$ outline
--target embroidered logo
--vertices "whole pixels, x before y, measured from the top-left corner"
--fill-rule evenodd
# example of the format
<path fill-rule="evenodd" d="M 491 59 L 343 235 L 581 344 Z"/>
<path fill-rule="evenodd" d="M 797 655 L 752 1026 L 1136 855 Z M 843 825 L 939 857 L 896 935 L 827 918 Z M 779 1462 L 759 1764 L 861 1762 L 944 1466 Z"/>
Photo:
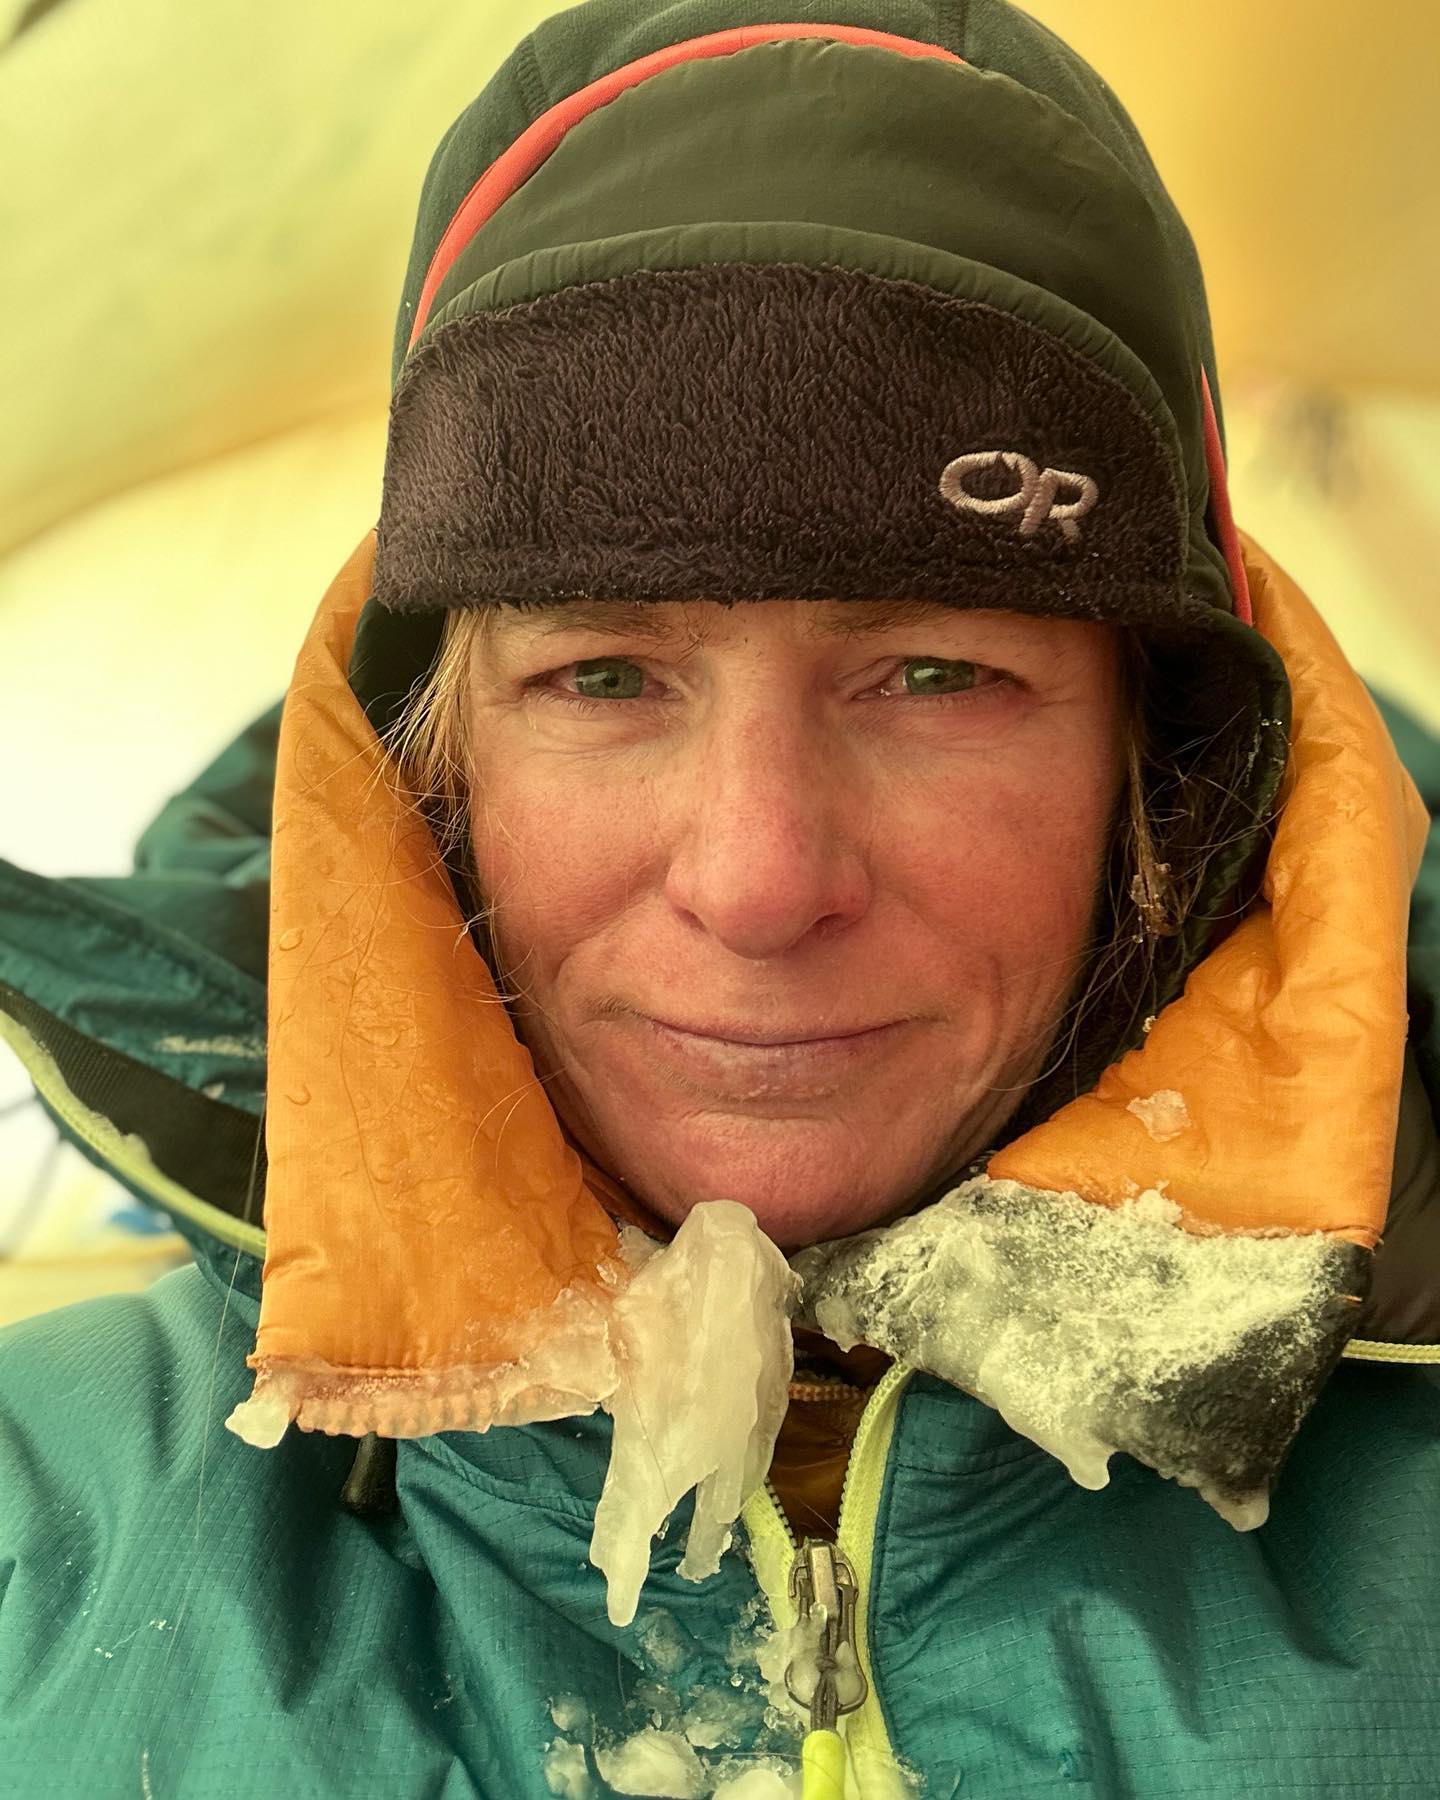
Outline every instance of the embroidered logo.
<path fill-rule="evenodd" d="M 1093 508 L 1099 497 L 1098 485 L 1091 477 L 1075 472 L 1041 467 L 1020 452 L 993 450 L 963 454 L 947 464 L 940 478 L 939 491 L 946 500 L 964 510 L 987 515 L 1019 514 L 1018 536 L 1033 537 L 1047 520 L 1055 522 L 1068 542 L 1080 538 L 1079 521 Z M 1015 492 L 995 498 L 973 494 L 966 486 L 967 477 L 1001 467 L 1011 471 L 1021 484 Z M 1064 488 L 1070 497 L 1059 498 Z"/>

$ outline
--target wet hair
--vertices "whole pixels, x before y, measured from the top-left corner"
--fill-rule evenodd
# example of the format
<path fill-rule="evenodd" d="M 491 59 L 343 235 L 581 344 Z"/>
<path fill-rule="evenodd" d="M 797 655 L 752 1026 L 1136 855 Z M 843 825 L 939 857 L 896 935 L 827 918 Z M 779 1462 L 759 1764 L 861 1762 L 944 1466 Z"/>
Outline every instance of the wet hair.
<path fill-rule="evenodd" d="M 1216 760 L 1212 743 L 1187 742 L 1166 714 L 1167 674 L 1139 632 L 1121 628 L 1124 779 L 1111 824 L 1110 852 L 1096 902 L 1091 938 L 1040 1075 L 1029 1085 L 1005 1134 L 1012 1136 L 1090 1088 L 1108 1063 L 1142 1040 L 1155 1014 L 1178 992 L 1189 966 L 1243 913 L 1252 893 L 1237 890 L 1200 918 L 1200 900 L 1213 886 L 1211 861 L 1255 827 L 1253 818 L 1237 819 L 1233 802 L 1241 787 L 1243 732 L 1234 733 L 1236 761 Z M 477 947 L 485 957 L 507 1002 L 517 997 L 498 963 L 474 858 L 473 828 L 477 783 L 471 737 L 471 673 L 475 651 L 497 616 L 488 608 L 452 609 L 446 619 L 439 650 L 425 677 L 414 686 L 385 736 L 391 768 L 405 795 L 426 817 Z"/>

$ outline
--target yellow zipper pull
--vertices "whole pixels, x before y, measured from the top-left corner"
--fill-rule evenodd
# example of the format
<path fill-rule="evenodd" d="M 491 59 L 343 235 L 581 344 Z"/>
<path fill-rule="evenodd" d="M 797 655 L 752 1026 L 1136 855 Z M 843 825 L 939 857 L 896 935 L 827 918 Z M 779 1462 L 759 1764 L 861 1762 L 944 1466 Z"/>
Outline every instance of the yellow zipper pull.
<path fill-rule="evenodd" d="M 801 1546 L 790 1571 L 789 1592 L 796 1614 L 795 1654 L 785 1672 L 786 1687 L 793 1698 L 810 1712 L 810 1731 L 803 1745 L 803 1800 L 843 1800 L 846 1765 L 845 1745 L 836 1728 L 839 1717 L 860 1708 L 869 1690 L 856 1651 L 857 1585 L 853 1571 L 836 1544 L 808 1537 Z"/>
<path fill-rule="evenodd" d="M 847 1757 L 844 1741 L 835 1730 L 812 1730 L 806 1735 L 802 1750 L 802 1787 L 801 1800 L 844 1800 L 846 1784 Z"/>

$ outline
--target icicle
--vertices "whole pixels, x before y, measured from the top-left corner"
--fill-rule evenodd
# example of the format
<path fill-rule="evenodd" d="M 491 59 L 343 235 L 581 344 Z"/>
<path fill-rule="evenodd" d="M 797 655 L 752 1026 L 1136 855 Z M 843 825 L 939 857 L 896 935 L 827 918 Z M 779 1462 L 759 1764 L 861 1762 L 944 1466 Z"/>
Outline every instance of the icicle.
<path fill-rule="evenodd" d="M 651 1542 L 684 1494 L 695 1489 L 694 1512 L 680 1574 L 696 1582 L 715 1571 L 744 1501 L 764 1477 L 783 1416 L 794 1362 L 788 1315 L 798 1285 L 779 1249 L 761 1233 L 750 1210 L 730 1201 L 697 1204 L 670 1244 L 644 1261 L 617 1302 L 612 1330 L 621 1379 L 605 1404 L 615 1420 L 611 1456 L 591 1543 L 591 1559 L 607 1576 L 609 1617 L 617 1626 L 631 1622 L 648 1568 Z"/>

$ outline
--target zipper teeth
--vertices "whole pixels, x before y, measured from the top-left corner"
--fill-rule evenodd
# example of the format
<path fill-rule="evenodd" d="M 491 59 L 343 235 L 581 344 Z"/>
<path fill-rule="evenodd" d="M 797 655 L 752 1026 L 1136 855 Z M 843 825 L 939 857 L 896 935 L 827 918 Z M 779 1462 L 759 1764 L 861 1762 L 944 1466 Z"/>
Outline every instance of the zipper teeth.
<path fill-rule="evenodd" d="M 891 1394 L 908 1379 L 911 1371 L 897 1364 L 892 1366 L 882 1378 L 867 1402 L 858 1425 L 846 1462 L 837 1517 L 837 1530 L 833 1539 L 822 1539 L 840 1549 L 843 1544 L 843 1529 L 847 1498 L 850 1494 L 853 1470 L 876 1427 L 875 1421 L 884 1410 Z M 799 1552 L 800 1541 L 791 1525 L 780 1495 L 771 1475 L 767 1473 L 764 1479 L 764 1488 L 773 1505 L 776 1518 L 792 1551 Z"/>
<path fill-rule="evenodd" d="M 847 1501 L 851 1494 L 853 1473 L 878 1426 L 878 1420 L 886 1414 L 891 1396 L 908 1380 L 912 1370 L 894 1363 L 880 1381 L 862 1413 L 846 1464 L 837 1516 L 836 1544 L 844 1545 Z"/>
<path fill-rule="evenodd" d="M 876 1427 L 875 1421 L 883 1412 L 891 1394 L 908 1379 L 911 1371 L 893 1363 L 866 1402 L 846 1462 L 837 1517 L 837 1529 L 834 1538 L 822 1539 L 841 1549 L 847 1497 L 850 1493 L 853 1470 Z M 800 1541 L 791 1525 L 779 1492 L 768 1472 L 764 1480 L 764 1489 L 773 1503 L 775 1514 L 792 1551 L 798 1553 Z"/>
<path fill-rule="evenodd" d="M 799 1541 L 791 1525 L 779 1493 L 770 1475 L 767 1473 L 764 1483 L 765 1489 L 773 1504 L 777 1519 L 788 1541 L 792 1553 L 798 1553 Z"/>
<path fill-rule="evenodd" d="M 804 1380 L 789 1383 L 789 1399 L 796 1401 L 834 1406 L 847 1403 L 852 1406 L 859 1400 L 862 1408 L 870 1396 L 869 1391 L 858 1389 L 852 1385 L 836 1381 Z"/>

